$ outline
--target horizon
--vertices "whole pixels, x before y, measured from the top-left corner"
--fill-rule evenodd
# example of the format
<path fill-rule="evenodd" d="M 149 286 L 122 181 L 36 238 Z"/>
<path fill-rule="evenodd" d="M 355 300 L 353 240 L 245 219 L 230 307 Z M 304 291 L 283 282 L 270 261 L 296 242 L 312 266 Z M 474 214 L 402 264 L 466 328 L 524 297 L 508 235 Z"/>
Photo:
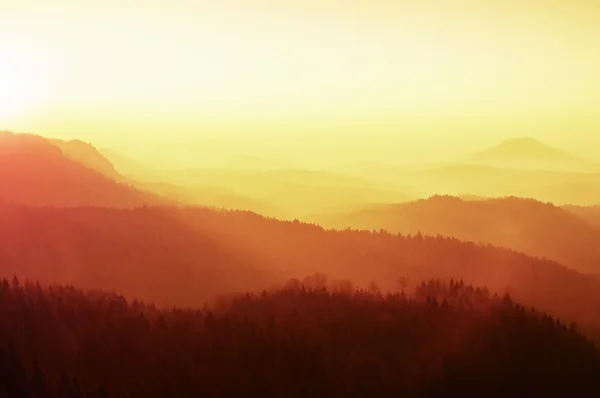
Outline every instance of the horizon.
<path fill-rule="evenodd" d="M 316 147 L 326 140 L 331 147 L 342 141 L 349 148 L 340 150 L 371 160 L 381 157 L 393 158 L 392 148 L 402 156 L 442 158 L 474 151 L 512 137 L 528 136 L 584 156 L 597 158 L 600 151 L 600 57 L 600 17 L 578 1 L 544 2 L 536 6 L 519 3 L 494 1 L 484 6 L 456 1 L 401 2 L 365 1 L 309 3 L 294 0 L 268 5 L 260 1 L 190 2 L 158 0 L 140 9 L 135 0 L 103 5 L 89 2 L 75 6 L 65 0 L 52 3 L 34 0 L 9 4 L 0 16 L 0 75 L 10 77 L 0 82 L 0 128 L 64 139 L 77 138 L 130 155 L 145 152 L 149 156 L 162 150 L 171 141 L 189 142 L 217 138 L 258 153 L 265 141 L 271 139 L 287 150 L 300 144 Z"/>
<path fill-rule="evenodd" d="M 103 145 L 106 141 L 102 140 L 86 139 L 84 134 L 69 136 L 15 131 L 8 129 L 0 129 L 15 134 L 26 134 L 37 135 L 50 140 L 79 141 L 92 145 L 101 153 L 110 152 L 150 166 L 154 163 L 157 167 L 175 168 L 183 166 L 187 167 L 226 166 L 228 160 L 244 158 L 275 162 L 280 164 L 283 169 L 302 168 L 320 170 L 328 170 L 332 167 L 368 162 L 392 165 L 413 165 L 469 163 L 469 157 L 505 144 L 527 142 L 544 147 L 562 151 L 594 163 L 600 163 L 600 155 L 594 151 L 587 152 L 559 146 L 548 140 L 533 136 L 508 136 L 499 140 L 491 139 L 472 140 L 470 145 L 462 145 L 458 148 L 453 147 L 446 141 L 439 139 L 434 142 L 422 142 L 416 145 L 407 142 L 401 137 L 373 142 L 369 144 L 346 141 L 343 135 L 320 136 L 313 141 L 305 139 L 307 135 L 291 135 L 281 139 L 274 135 L 231 138 L 226 136 L 200 136 L 186 140 L 168 140 L 161 137 L 152 139 L 149 148 L 140 148 L 140 142 L 118 145 Z M 180 163 L 164 153 L 178 149 Z M 267 148 L 253 147 L 252 142 L 269 142 Z M 213 155 L 199 162 L 191 159 L 197 156 L 207 154 Z M 325 155 L 318 161 L 310 160 L 314 154 Z M 432 149 L 440 151 L 432 154 Z"/>

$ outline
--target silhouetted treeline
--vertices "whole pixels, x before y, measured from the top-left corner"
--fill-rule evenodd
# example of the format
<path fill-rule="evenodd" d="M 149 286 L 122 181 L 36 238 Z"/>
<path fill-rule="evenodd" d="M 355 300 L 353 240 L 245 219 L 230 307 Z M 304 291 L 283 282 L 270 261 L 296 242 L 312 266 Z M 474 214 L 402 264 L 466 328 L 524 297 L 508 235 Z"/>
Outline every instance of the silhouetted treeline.
<path fill-rule="evenodd" d="M 537 259 L 510 250 L 476 244 L 442 236 L 402 235 L 379 231 L 329 231 L 318 226 L 300 222 L 269 219 L 250 212 L 220 211 L 203 208 L 172 208 L 164 207 L 123 210 L 96 208 L 77 208 L 61 209 L 0 206 L 0 276 L 10 277 L 15 274 L 46 283 L 71 284 L 83 288 L 119 291 L 127 297 L 135 297 L 164 306 L 200 306 L 212 296 L 228 292 L 251 291 L 283 283 L 290 278 L 321 272 L 337 279 L 348 279 L 364 287 L 373 281 L 384 291 L 397 289 L 396 280 L 400 274 L 409 278 L 409 290 L 414 288 L 414 282 L 434 278 L 461 278 L 475 285 L 486 286 L 497 292 L 509 292 L 518 301 L 579 324 L 583 330 L 600 329 L 600 280 L 569 270 L 555 262 Z"/>
<path fill-rule="evenodd" d="M 36 284 L 3 280 L 0 285 L 0 396 L 18 398 L 41 397 L 257 397 L 357 397 L 538 396 L 590 396 L 600 388 L 600 353 L 573 325 L 567 326 L 556 319 L 514 303 L 508 295 L 501 297 L 460 282 L 441 283 L 433 280 L 416 286 L 414 298 L 401 293 L 383 295 L 375 289 L 359 290 L 346 281 L 328 289 L 317 275 L 303 283 L 293 279 L 283 289 L 257 294 L 242 294 L 222 300 L 201 310 L 179 309 L 160 311 L 150 304 L 127 301 L 117 294 L 86 292 L 67 286 L 46 288 Z"/>

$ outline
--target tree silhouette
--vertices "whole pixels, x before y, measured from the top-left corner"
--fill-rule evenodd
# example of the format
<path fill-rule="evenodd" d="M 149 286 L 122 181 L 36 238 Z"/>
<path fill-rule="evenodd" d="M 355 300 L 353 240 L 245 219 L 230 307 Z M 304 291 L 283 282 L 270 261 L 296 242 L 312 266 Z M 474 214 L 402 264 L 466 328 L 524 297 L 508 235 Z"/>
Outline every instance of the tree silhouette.
<path fill-rule="evenodd" d="M 428 396 L 523 396 L 531 394 L 546 396 L 588 396 L 599 388 L 600 352 L 576 329 L 541 311 L 526 311 L 506 295 L 500 296 L 459 281 L 429 280 L 416 285 L 414 295 L 374 292 L 364 289 L 339 289 L 340 281 L 314 284 L 314 278 L 307 278 L 308 287 L 297 280 L 288 282 L 285 288 L 226 297 L 204 309 L 182 309 L 158 310 L 155 306 L 138 301 L 130 303 L 117 294 L 79 290 L 69 286 L 44 287 L 26 282 L 0 289 L 0 318 L 4 321 L 0 334 L 0 373 L 0 394 L 9 397 L 107 397 L 142 396 L 146 397 L 239 396 Z"/>

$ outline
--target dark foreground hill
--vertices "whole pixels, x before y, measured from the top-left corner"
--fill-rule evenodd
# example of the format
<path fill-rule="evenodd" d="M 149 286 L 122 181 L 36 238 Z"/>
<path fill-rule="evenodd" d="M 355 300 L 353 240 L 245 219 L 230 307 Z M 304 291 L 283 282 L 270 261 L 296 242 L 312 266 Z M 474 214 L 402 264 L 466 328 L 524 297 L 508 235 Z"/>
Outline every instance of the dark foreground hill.
<path fill-rule="evenodd" d="M 537 259 L 509 250 L 460 241 L 455 238 L 394 235 L 386 232 L 350 231 L 328 231 L 316 225 L 270 219 L 248 212 L 220 211 L 198 208 L 142 208 L 130 210 L 91 208 L 53 209 L 0 206 L 0 274 L 9 277 L 15 274 L 43 282 L 73 284 L 80 287 L 119 291 L 128 297 L 135 297 L 162 305 L 198 306 L 215 294 L 240 291 L 250 291 L 282 283 L 288 279 L 318 272 L 325 273 L 336 279 L 349 279 L 362 286 L 374 283 L 384 291 L 397 290 L 402 276 L 402 286 L 413 290 L 416 281 L 434 278 L 458 278 L 500 292 L 509 292 L 517 300 L 570 321 L 575 319 L 587 332 L 600 327 L 600 280 L 570 270 L 555 262 Z"/>
<path fill-rule="evenodd" d="M 21 285 L 17 279 L 0 283 L 0 395 L 11 398 L 156 397 L 443 397 L 452 396 L 521 397 L 525 396 L 566 397 L 595 397 L 600 388 L 600 352 L 571 325 L 513 303 L 509 297 L 502 298 L 460 283 L 441 284 L 433 281 L 417 287 L 414 298 L 345 289 L 330 291 L 318 286 L 305 286 L 293 281 L 285 289 L 258 295 L 248 294 L 235 297 L 210 310 L 199 311 L 180 309 L 160 311 L 151 305 L 126 301 L 116 294 L 86 293 L 71 287 L 42 287 L 30 284 Z"/>

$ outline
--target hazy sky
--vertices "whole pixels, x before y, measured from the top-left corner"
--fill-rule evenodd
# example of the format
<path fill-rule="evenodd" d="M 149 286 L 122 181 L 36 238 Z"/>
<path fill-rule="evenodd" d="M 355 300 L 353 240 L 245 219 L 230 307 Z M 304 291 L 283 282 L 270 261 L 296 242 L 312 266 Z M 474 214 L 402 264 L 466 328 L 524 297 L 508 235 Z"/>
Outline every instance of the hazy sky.
<path fill-rule="evenodd" d="M 439 148 L 475 146 L 516 135 L 531 135 L 591 156 L 600 146 L 600 2 L 567 0 L 428 1 L 338 0 L 241 1 L 125 0 L 116 1 L 56 0 L 0 0 L 0 127 L 68 138 L 76 136 L 99 144 L 123 148 L 134 143 L 173 140 L 183 141 L 209 135 L 271 134 L 283 139 L 309 131 L 316 137 L 325 132 L 360 145 L 380 137 L 400 137 L 409 146 Z M 148 134 L 159 137 L 149 141 Z"/>

